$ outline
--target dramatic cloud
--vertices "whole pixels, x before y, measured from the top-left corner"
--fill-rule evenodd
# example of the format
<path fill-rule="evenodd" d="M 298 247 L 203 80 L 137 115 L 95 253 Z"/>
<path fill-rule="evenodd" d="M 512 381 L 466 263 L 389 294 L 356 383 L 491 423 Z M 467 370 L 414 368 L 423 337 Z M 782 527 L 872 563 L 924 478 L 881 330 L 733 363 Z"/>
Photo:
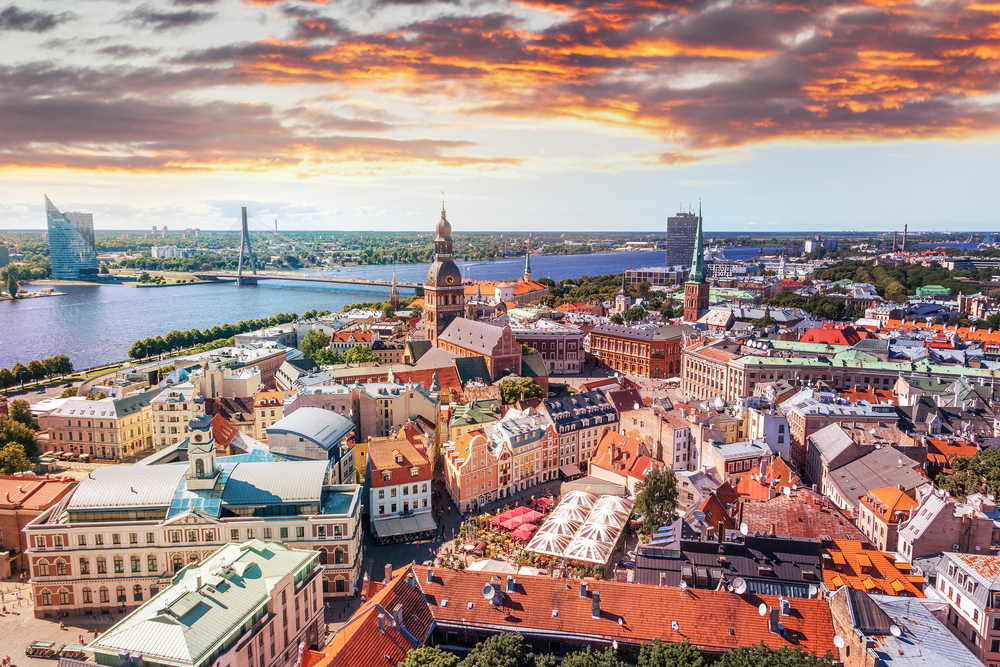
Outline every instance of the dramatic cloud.
<path fill-rule="evenodd" d="M 244 163 L 296 164 L 333 156 L 338 160 L 462 163 L 512 162 L 511 158 L 448 157 L 476 143 L 466 129 L 477 125 L 562 123 L 650 138 L 651 148 L 635 158 L 647 164 L 679 165 L 731 148 L 778 140 L 813 142 L 971 137 L 996 132 L 1000 124 L 1000 3 L 908 0 L 805 0 L 793 4 L 774 0 L 540 0 L 418 3 L 402 0 L 359 3 L 283 3 L 249 0 L 233 7 L 208 0 L 172 0 L 172 6 L 143 5 L 126 16 L 127 23 L 176 35 L 213 18 L 234 20 L 230 11 L 263 27 L 256 32 L 229 30 L 218 34 L 254 34 L 242 41 L 159 44 L 117 44 L 100 50 L 119 59 L 111 69 L 51 65 L 49 59 L 0 71 L 0 157 L 21 164 L 57 159 L 60 164 L 140 165 L 145 169 Z M 394 122 L 335 109 L 330 99 L 368 96 L 388 98 L 438 139 L 412 139 Z M 45 31 L 44 16 L 11 7 L 0 14 L 0 27 Z M 237 90 L 248 90 L 248 100 L 269 99 L 269 104 L 238 104 Z M 143 57 L 142 65 L 128 65 L 131 57 Z M 160 62 L 149 66 L 148 56 L 159 54 Z"/>
<path fill-rule="evenodd" d="M 146 5 L 143 5 L 127 15 L 125 19 L 130 24 L 153 28 L 158 31 L 190 27 L 208 21 L 215 17 L 216 13 L 192 10 L 172 11 L 157 11 Z"/>
<path fill-rule="evenodd" d="M 23 31 L 39 33 L 45 32 L 72 18 L 72 14 L 68 12 L 56 14 L 30 10 L 21 10 L 16 5 L 12 4 L 0 11 L 0 33 L 6 30 L 17 31 Z"/>

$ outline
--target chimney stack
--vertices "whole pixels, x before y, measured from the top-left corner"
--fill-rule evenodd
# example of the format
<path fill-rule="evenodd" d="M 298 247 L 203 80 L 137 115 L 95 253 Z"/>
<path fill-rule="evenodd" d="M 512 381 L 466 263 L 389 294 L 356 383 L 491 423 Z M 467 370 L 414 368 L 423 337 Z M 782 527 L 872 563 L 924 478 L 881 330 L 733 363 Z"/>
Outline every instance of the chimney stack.
<path fill-rule="evenodd" d="M 393 610 L 393 619 L 397 627 L 403 627 L 403 608 L 401 603 L 398 603 Z"/>
<path fill-rule="evenodd" d="M 897 248 L 897 233 L 895 230 L 893 234 L 893 239 L 892 252 L 895 253 Z"/>
<path fill-rule="evenodd" d="M 902 244 L 901 251 L 904 252 L 906 251 L 907 231 L 907 229 L 908 225 L 904 224 L 904 231 L 902 240 Z"/>
<path fill-rule="evenodd" d="M 391 563 L 386 563 L 384 570 L 384 583 L 386 584 L 390 583 L 392 576 L 392 567 Z"/>

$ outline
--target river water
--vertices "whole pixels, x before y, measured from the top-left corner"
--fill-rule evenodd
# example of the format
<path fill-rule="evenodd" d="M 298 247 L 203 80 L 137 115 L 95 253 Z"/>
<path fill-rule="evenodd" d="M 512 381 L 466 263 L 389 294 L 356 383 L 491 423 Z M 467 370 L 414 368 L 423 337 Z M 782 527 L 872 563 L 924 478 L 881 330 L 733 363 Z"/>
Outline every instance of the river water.
<path fill-rule="evenodd" d="M 93 286 L 30 284 L 30 292 L 49 286 L 67 295 L 14 301 L 0 301 L 0 368 L 17 364 L 65 353 L 78 369 L 125 359 L 129 347 L 135 340 L 161 335 L 171 330 L 205 329 L 220 324 L 272 316 L 280 312 L 302 313 L 311 309 L 338 311 L 348 303 L 387 300 L 388 288 L 266 280 L 255 286 L 238 287 L 228 283 L 141 289 L 122 285 Z M 556 280 L 623 272 L 626 268 L 663 264 L 663 251 L 635 251 L 576 255 L 541 255 L 531 257 L 533 276 Z M 395 268 L 398 281 L 423 283 L 429 264 L 345 268 L 337 273 L 303 271 L 311 275 L 355 276 L 364 278 L 390 280 Z M 464 277 L 479 280 L 515 280 L 523 273 L 524 258 L 486 262 L 458 262 Z M 400 290 L 404 298 L 409 295 L 407 290 Z"/>

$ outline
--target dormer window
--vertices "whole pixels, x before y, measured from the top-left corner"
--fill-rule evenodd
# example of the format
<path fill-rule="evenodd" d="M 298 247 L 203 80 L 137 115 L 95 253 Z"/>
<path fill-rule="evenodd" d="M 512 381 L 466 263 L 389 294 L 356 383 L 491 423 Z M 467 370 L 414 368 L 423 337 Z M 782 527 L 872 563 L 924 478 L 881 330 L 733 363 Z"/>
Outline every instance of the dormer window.
<path fill-rule="evenodd" d="M 419 473 L 419 469 L 416 467 L 412 467 L 410 470 L 411 477 L 416 477 Z"/>
<path fill-rule="evenodd" d="M 382 476 L 383 474 L 383 480 L 388 481 L 391 479 L 391 471 L 386 470 L 388 471 L 383 471 Z"/>

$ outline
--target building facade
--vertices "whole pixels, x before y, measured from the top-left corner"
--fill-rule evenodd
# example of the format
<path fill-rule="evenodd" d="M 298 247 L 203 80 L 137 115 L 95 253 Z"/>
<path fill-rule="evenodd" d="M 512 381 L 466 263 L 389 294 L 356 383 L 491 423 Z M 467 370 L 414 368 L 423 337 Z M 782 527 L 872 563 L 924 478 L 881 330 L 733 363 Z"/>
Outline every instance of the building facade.
<path fill-rule="evenodd" d="M 511 322 L 510 327 L 517 342 L 536 349 L 542 357 L 549 373 L 559 375 L 581 373 L 584 357 L 583 346 L 584 332 L 580 329 L 559 324 L 545 318 L 531 323 Z"/>
<path fill-rule="evenodd" d="M 74 491 L 68 500 L 42 513 L 25 527 L 36 617 L 50 617 L 123 613 L 135 608 L 167 586 L 184 567 L 201 562 L 225 544 L 257 539 L 277 540 L 293 547 L 320 551 L 320 562 L 326 565 L 322 587 L 325 596 L 345 597 L 353 594 L 362 565 L 360 486 L 332 484 L 328 461 L 278 461 L 272 456 L 237 456 L 218 459 L 208 418 L 193 422 L 187 463 L 139 466 L 111 466 L 95 469 Z"/>
<path fill-rule="evenodd" d="M 679 212 L 674 216 L 668 217 L 666 229 L 666 249 L 665 266 L 670 267 L 681 265 L 689 266 L 694 249 L 699 220 L 699 216 L 689 212 Z"/>
<path fill-rule="evenodd" d="M 204 400 L 198 393 L 196 387 L 190 383 L 182 383 L 162 390 L 151 402 L 152 409 L 153 443 L 155 450 L 185 440 L 188 433 L 188 425 L 191 420 L 205 415 Z"/>
<path fill-rule="evenodd" d="M 49 432 L 49 442 L 52 450 L 79 455 L 85 454 L 94 459 L 118 460 L 152 448 L 154 441 L 154 424 L 152 402 L 161 392 L 159 388 L 120 399 L 110 398 L 98 400 L 88 400 L 82 397 L 68 399 L 59 407 L 39 419 L 39 426 Z"/>
<path fill-rule="evenodd" d="M 437 526 L 433 518 L 432 491 L 432 468 L 425 455 L 404 437 L 398 438 L 376 438 L 368 441 L 368 473 L 370 526 L 374 537 L 381 542 L 389 540 L 410 540 L 435 534 Z"/>
<path fill-rule="evenodd" d="M 465 432 L 457 439 L 444 445 L 443 451 L 445 487 L 451 499 L 462 513 L 476 509 L 499 498 L 499 485 L 501 466 L 509 473 L 511 462 L 511 453 L 496 444 L 489 436 L 484 428 L 480 427 Z"/>
<path fill-rule="evenodd" d="M 98 274 L 98 264 L 95 243 L 92 214 L 73 212 L 60 212 L 46 196 L 45 203 L 52 274 L 54 278 L 64 280 L 94 280 Z"/>
<path fill-rule="evenodd" d="M 937 592 L 948 601 L 947 620 L 952 633 L 988 667 L 998 667 L 1000 663 L 1000 556 L 962 554 L 945 552 L 936 567 L 937 579 Z"/>
<path fill-rule="evenodd" d="M 597 325 L 589 333 L 589 354 L 599 363 L 617 371 L 636 374 L 653 378 L 665 378 L 678 376 L 681 371 L 681 352 L 684 333 L 690 329 L 680 325 L 668 325 L 664 326 L 648 325 L 629 326 L 610 324 Z"/>
<path fill-rule="evenodd" d="M 618 423 L 618 413 L 606 394 L 598 389 L 566 397 L 543 400 L 540 409 L 545 412 L 552 423 L 558 438 L 558 465 L 566 476 L 572 476 L 586 470 L 586 462 L 593 456 L 599 440 L 601 431 L 605 426 L 615 429 Z"/>

